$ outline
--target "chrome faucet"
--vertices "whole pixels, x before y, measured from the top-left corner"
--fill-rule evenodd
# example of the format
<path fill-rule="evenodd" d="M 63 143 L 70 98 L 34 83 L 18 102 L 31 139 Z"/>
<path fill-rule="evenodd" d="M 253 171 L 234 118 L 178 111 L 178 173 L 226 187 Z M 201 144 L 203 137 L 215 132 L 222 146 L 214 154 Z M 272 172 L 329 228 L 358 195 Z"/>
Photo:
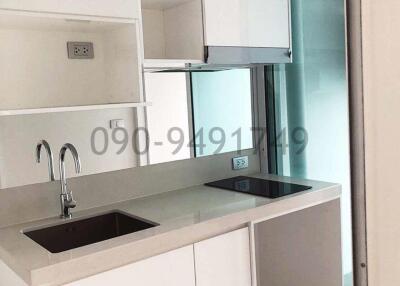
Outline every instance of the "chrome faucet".
<path fill-rule="evenodd" d="M 77 203 L 74 199 L 71 191 L 68 190 L 66 178 L 65 165 L 65 156 L 68 149 L 71 153 L 74 159 L 75 169 L 77 174 L 81 173 L 81 163 L 78 152 L 75 147 L 71 144 L 67 143 L 61 148 L 59 158 L 60 181 L 61 185 L 61 193 L 60 197 L 61 207 L 61 218 L 67 219 L 72 217 L 70 210 L 76 207 Z"/>
<path fill-rule="evenodd" d="M 48 158 L 48 166 L 49 178 L 51 181 L 55 181 L 54 165 L 54 161 L 53 154 L 51 148 L 49 144 L 46 140 L 41 140 L 37 143 L 36 150 L 36 159 L 37 163 L 40 163 L 41 161 L 41 153 L 42 147 L 44 147 L 46 151 Z"/>

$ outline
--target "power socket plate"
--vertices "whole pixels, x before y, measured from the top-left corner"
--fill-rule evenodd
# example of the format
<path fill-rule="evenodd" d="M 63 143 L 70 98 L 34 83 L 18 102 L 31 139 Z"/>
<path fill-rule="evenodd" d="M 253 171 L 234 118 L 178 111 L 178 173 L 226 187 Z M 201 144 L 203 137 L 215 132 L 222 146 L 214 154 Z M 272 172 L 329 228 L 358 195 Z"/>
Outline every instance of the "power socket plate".
<path fill-rule="evenodd" d="M 233 170 L 238 170 L 247 169 L 249 166 L 249 157 L 247 156 L 243 156 L 241 157 L 233 158 L 232 161 L 232 166 Z"/>
<path fill-rule="evenodd" d="M 94 57 L 94 52 L 93 43 L 89 42 L 67 42 L 68 56 L 68 58 L 73 59 L 93 59 Z"/>

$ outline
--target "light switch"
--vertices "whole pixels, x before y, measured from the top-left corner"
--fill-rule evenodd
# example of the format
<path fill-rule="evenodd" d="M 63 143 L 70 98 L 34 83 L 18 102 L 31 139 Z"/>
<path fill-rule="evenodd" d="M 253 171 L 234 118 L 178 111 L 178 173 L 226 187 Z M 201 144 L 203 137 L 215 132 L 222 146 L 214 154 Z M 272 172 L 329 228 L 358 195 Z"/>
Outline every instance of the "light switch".
<path fill-rule="evenodd" d="M 122 119 L 113 119 L 115 120 L 110 120 L 110 128 L 112 129 L 121 128 L 125 128 L 125 121 Z"/>

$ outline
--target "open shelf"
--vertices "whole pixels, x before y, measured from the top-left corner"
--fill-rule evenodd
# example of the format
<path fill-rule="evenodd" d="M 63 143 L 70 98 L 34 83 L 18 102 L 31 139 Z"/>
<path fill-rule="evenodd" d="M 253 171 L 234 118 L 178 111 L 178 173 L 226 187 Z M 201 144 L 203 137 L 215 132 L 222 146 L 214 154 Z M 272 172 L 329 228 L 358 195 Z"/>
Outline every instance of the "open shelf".
<path fill-rule="evenodd" d="M 143 29 L 144 45 L 144 59 L 150 59 L 152 63 L 157 61 L 161 64 L 185 63 L 202 62 L 204 58 L 203 24 L 202 5 L 201 0 L 141 0 L 142 6 Z"/>
<path fill-rule="evenodd" d="M 140 74 L 141 70 L 141 59 L 139 55 L 140 43 L 138 39 L 138 22 L 132 19 L 130 23 L 108 21 L 74 18 L 59 18 L 49 14 L 38 13 L 34 16 L 30 14 L 22 14 L 0 13 L 0 40 L 8 44 L 0 47 L 0 116 L 89 110 L 143 106 L 141 92 Z M 70 57 L 67 47 L 68 42 L 90 43 L 94 49 L 92 58 L 78 59 Z"/>
<path fill-rule="evenodd" d="M 5 110 L 0 110 L 0 116 L 26 115 L 39 114 L 49 113 L 70 112 L 80 111 L 101 110 L 108 109 L 131 108 L 142 108 L 146 107 L 151 106 L 151 103 L 145 102 L 140 103 L 128 103 L 106 104 L 93 105 L 77 106 L 61 107 L 43 108 L 27 109 Z"/>

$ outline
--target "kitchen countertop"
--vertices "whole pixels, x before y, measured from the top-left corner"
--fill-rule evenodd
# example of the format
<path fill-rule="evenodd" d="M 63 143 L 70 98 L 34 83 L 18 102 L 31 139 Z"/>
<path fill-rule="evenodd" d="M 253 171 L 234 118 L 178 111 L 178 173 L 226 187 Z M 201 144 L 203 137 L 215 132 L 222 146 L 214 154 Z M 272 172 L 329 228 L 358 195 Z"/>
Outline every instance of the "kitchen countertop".
<path fill-rule="evenodd" d="M 311 190 L 277 199 L 271 199 L 203 186 L 196 186 L 189 188 L 141 198 L 80 212 L 72 214 L 75 220 L 115 210 L 119 210 L 160 224 L 160 226 L 124 236 L 57 254 L 52 254 L 24 235 L 21 230 L 44 227 L 60 223 L 60 218 L 51 218 L 34 222 L 29 222 L 0 229 L 0 259 L 30 286 L 45 285 L 53 286 L 61 285 L 125 265 L 206 239 L 220 234 L 240 228 L 250 223 L 266 220 L 292 212 L 340 198 L 341 192 L 341 185 L 328 183 L 268 175 L 255 174 L 254 177 L 312 186 Z"/>

